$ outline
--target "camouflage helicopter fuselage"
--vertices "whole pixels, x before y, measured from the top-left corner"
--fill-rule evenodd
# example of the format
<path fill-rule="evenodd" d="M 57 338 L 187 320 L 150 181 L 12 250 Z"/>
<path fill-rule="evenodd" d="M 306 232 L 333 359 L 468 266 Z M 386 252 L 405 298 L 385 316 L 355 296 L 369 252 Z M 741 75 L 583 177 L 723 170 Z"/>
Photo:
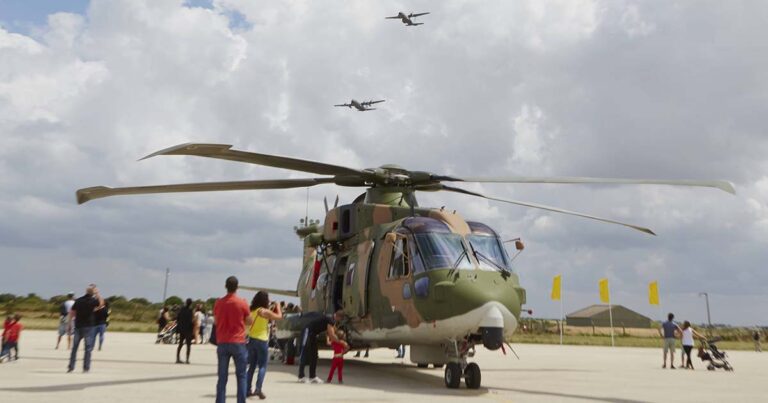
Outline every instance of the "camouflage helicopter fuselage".
<path fill-rule="evenodd" d="M 377 200 L 391 203 L 370 203 L 360 198 L 351 204 L 337 207 L 328 212 L 323 226 L 312 226 L 299 229 L 297 233 L 304 238 L 303 270 L 296 286 L 303 312 L 332 313 L 341 308 L 348 318 L 343 325 L 347 328 L 351 344 L 355 347 L 395 347 L 401 344 L 411 345 L 411 360 L 418 363 L 444 363 L 463 356 L 450 353 L 460 343 L 470 348 L 477 343 L 496 350 L 516 329 L 525 295 L 518 278 L 509 268 L 509 259 L 497 234 L 486 225 L 465 220 L 459 214 L 442 209 L 412 208 L 405 204 L 402 195 L 377 193 Z M 281 328 L 281 338 L 300 329 L 288 320 Z"/>

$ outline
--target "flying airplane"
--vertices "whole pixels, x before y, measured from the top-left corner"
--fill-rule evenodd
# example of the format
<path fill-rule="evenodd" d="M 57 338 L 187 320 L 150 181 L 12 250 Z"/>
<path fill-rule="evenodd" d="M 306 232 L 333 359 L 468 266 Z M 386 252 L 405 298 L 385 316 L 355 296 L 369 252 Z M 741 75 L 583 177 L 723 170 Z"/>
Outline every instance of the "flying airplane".
<path fill-rule="evenodd" d="M 370 106 L 377 103 L 385 102 L 385 100 L 381 100 L 373 101 L 373 100 L 362 102 L 353 99 L 347 104 L 338 104 L 333 106 L 338 107 L 348 107 L 350 108 L 355 107 L 359 111 L 367 111 L 376 110 L 376 108 L 371 108 Z"/>
<path fill-rule="evenodd" d="M 403 12 L 399 12 L 397 16 L 385 17 L 387 19 L 399 19 L 407 26 L 414 26 L 423 25 L 423 23 L 413 23 L 412 18 L 425 15 L 430 13 L 429 12 L 419 13 L 411 13 L 407 15 Z"/>

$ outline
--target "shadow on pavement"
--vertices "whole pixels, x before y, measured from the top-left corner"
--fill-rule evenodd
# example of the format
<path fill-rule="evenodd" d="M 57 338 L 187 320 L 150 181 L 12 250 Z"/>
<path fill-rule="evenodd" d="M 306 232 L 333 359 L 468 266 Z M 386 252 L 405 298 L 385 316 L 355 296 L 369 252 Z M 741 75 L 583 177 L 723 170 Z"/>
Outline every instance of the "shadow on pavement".
<path fill-rule="evenodd" d="M 189 374 L 165 377 L 138 378 L 134 379 L 116 380 L 65 384 L 31 387 L 20 387 L 0 388 L 0 391 L 38 393 L 44 393 L 82 390 L 87 388 L 131 384 L 135 384 L 170 381 L 197 378 L 216 378 L 216 373 L 206 373 L 204 374 Z"/>
<path fill-rule="evenodd" d="M 634 400 L 619 398 L 603 397 L 586 395 L 552 392 L 514 388 L 494 387 L 490 387 L 491 390 L 500 390 L 542 396 L 549 396 L 555 398 L 568 398 L 592 401 L 619 403 L 646 403 L 646 401 L 638 400 Z"/>

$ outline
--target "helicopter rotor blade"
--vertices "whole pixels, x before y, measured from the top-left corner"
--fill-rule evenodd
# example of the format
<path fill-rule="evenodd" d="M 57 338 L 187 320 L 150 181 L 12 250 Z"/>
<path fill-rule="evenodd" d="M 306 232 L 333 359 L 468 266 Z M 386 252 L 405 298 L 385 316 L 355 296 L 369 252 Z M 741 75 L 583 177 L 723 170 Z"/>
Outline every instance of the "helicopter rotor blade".
<path fill-rule="evenodd" d="M 215 144 L 186 143 L 167 148 L 148 155 L 140 159 L 141 160 L 161 155 L 187 155 L 221 159 L 286 169 L 324 175 L 335 175 L 358 176 L 363 175 L 362 171 L 356 169 L 313 161 L 280 156 L 242 151 L 232 149 L 232 145 Z"/>
<path fill-rule="evenodd" d="M 326 214 L 328 213 L 329 209 L 328 204 L 327 197 L 324 197 L 323 202 L 324 202 L 324 206 Z"/>
<path fill-rule="evenodd" d="M 735 194 L 734 186 L 730 182 L 721 180 L 676 180 L 654 179 L 631 179 L 609 178 L 575 177 L 527 177 L 523 176 L 511 177 L 463 177 L 435 176 L 436 179 L 443 181 L 473 182 L 482 183 L 538 183 L 565 184 L 647 184 L 717 188 L 728 193 Z"/>
<path fill-rule="evenodd" d="M 613 224 L 621 225 L 627 227 L 652 235 L 656 235 L 653 231 L 647 228 L 631 224 L 621 222 L 609 219 L 572 211 L 566 210 L 544 205 L 514 200 L 510 200 L 486 196 L 479 193 L 459 188 L 442 185 L 431 185 L 422 187 L 416 187 L 415 190 L 436 191 L 442 190 L 465 194 L 495 201 L 529 207 L 555 212 L 564 214 L 577 216 Z"/>
<path fill-rule="evenodd" d="M 257 291 L 262 291 L 266 292 L 270 294 L 287 296 L 298 297 L 298 290 L 288 290 L 278 289 L 266 288 L 247 286 L 241 285 L 237 287 L 243 290 L 254 291 L 259 292 Z"/>
<path fill-rule="evenodd" d="M 282 189 L 306 187 L 335 182 L 335 178 L 309 178 L 304 179 L 261 180 L 245 181 L 218 182 L 196 183 L 130 187 L 113 188 L 101 186 L 85 188 L 77 190 L 76 195 L 78 204 L 82 204 L 92 200 L 111 196 L 165 193 L 194 192 L 219 191 L 244 190 Z"/>

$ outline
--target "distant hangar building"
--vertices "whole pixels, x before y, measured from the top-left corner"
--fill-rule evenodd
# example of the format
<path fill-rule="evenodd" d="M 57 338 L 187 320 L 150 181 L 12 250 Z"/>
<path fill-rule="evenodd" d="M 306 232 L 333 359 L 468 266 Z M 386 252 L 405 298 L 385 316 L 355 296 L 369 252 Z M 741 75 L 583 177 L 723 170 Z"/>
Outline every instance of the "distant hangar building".
<path fill-rule="evenodd" d="M 610 327 L 609 309 L 609 305 L 593 305 L 567 315 L 566 316 L 566 325 L 570 326 L 585 327 L 595 326 L 598 327 Z M 641 328 L 652 328 L 652 320 L 647 317 L 620 305 L 612 305 L 613 323 L 614 327 Z"/>

